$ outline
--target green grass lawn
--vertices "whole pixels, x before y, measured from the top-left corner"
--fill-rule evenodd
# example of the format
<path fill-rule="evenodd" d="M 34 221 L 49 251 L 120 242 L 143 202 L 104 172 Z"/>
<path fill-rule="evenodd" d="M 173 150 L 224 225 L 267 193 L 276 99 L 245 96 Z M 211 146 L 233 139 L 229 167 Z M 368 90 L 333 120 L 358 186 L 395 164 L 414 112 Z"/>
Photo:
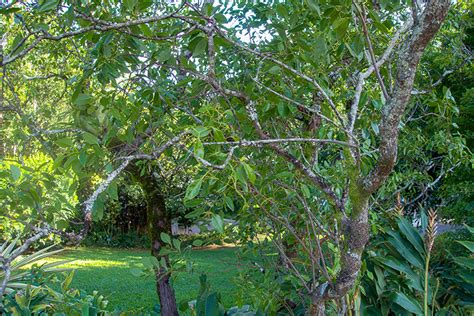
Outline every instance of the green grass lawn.
<path fill-rule="evenodd" d="M 90 292 L 97 290 L 109 300 L 110 309 L 121 308 L 123 311 L 142 308 L 145 312 L 151 310 L 159 302 L 155 290 L 155 281 L 153 277 L 142 278 L 134 276 L 129 270 L 133 267 L 141 266 L 141 257 L 149 255 L 149 251 L 140 249 L 83 248 L 66 249 L 60 254 L 46 261 L 67 260 L 75 260 L 64 266 L 76 270 L 72 286 Z M 206 273 L 212 289 L 221 293 L 224 304 L 228 307 L 235 304 L 236 288 L 233 283 L 240 270 L 241 262 L 236 254 L 237 248 L 216 248 L 218 249 L 193 250 L 191 256 L 195 271 L 191 273 L 178 273 L 174 286 L 178 303 L 184 300 L 189 301 L 195 299 L 199 288 L 199 277 L 202 273 Z"/>

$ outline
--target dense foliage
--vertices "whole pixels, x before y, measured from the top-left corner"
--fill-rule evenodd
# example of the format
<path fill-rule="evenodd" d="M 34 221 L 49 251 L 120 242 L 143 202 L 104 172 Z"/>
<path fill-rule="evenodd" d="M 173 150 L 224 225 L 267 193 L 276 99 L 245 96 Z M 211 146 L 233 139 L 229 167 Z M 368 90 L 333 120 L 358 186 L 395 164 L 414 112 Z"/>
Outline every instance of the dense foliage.
<path fill-rule="evenodd" d="M 148 273 L 155 274 L 162 315 L 179 314 L 171 279 L 175 271 L 189 268 L 182 259 L 189 246 L 171 236 L 171 223 L 176 220 L 188 224 L 203 221 L 255 254 L 277 253 L 264 263 L 267 273 L 254 277 L 242 275 L 241 281 L 256 290 L 252 310 L 268 313 L 345 313 L 364 304 L 383 313 L 404 311 L 427 314 L 445 303 L 460 306 L 461 295 L 452 299 L 428 278 L 434 227 L 422 224 L 429 208 L 435 208 L 446 222 L 472 224 L 472 43 L 472 9 L 469 1 L 350 1 L 346 0 L 237 2 L 191 1 L 106 1 L 46 0 L 26 2 L 13 1 L 0 5 L 1 127 L 0 196 L 2 236 L 23 235 L 23 252 L 39 240 L 58 238 L 69 244 L 84 242 L 123 247 L 122 236 L 137 236 L 138 243 L 152 248 Z M 396 199 L 409 217 L 432 230 L 423 236 L 405 219 L 389 222 Z M 379 272 L 387 256 L 405 260 L 397 271 Z M 361 300 L 360 276 L 364 274 L 374 283 Z M 6 275 L 20 251 L 10 258 L 0 257 Z M 221 314 L 218 297 L 204 289 L 200 299 L 213 300 Z M 424 272 L 424 280 L 407 282 L 399 271 L 411 276 Z M 452 266 L 459 260 L 455 257 L 445 265 Z M 439 289 L 440 303 L 432 290 Z M 227 226 L 225 217 L 236 220 Z"/>

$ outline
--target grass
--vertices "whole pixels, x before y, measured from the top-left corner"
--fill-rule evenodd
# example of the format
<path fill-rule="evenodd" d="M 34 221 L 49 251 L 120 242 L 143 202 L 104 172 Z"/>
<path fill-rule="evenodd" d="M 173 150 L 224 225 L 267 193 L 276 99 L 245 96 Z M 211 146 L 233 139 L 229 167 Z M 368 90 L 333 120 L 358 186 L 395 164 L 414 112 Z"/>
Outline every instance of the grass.
<path fill-rule="evenodd" d="M 46 261 L 67 260 L 74 260 L 64 266 L 76 270 L 72 286 L 86 291 L 90 293 L 95 290 L 109 299 L 109 306 L 112 310 L 119 308 L 124 311 L 140 309 L 144 311 L 152 310 L 158 301 L 155 289 L 155 281 L 152 276 L 143 278 L 134 276 L 129 270 L 133 267 L 141 266 L 142 257 L 150 255 L 148 250 L 130 249 L 92 248 L 77 248 L 68 250 Z M 175 290 L 178 303 L 182 301 L 189 301 L 196 298 L 199 287 L 199 277 L 202 273 L 206 273 L 211 284 L 211 289 L 221 293 L 224 304 L 228 307 L 235 305 L 235 301 L 237 288 L 234 284 L 233 280 L 239 273 L 240 260 L 236 254 L 237 248 L 218 248 L 214 249 L 193 250 L 191 255 L 195 271 L 191 273 L 178 273 L 174 283 Z"/>

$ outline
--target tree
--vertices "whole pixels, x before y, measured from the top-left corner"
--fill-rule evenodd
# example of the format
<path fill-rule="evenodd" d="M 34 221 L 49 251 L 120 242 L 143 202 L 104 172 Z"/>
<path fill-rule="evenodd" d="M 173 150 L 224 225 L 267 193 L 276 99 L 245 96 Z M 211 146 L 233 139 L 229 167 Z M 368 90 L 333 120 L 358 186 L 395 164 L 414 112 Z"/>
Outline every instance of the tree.
<path fill-rule="evenodd" d="M 296 247 L 306 261 L 298 267 L 287 257 L 288 267 L 309 300 L 312 314 L 323 314 L 327 300 L 341 299 L 355 286 L 361 266 L 361 255 L 369 238 L 369 201 L 390 175 L 396 162 L 400 124 L 414 87 L 417 68 L 425 49 L 441 27 L 450 5 L 449 0 L 435 0 L 409 5 L 389 1 L 373 2 L 330 1 L 318 2 L 257 3 L 198 7 L 186 1 L 177 7 L 153 2 L 128 1 L 122 4 L 92 2 L 86 5 L 75 1 L 60 2 L 47 0 L 34 7 L 12 3 L 2 8 L 2 15 L 16 17 L 17 24 L 2 27 L 10 32 L 0 64 L 9 77 L 8 68 L 50 52 L 72 61 L 79 73 L 71 99 L 75 120 L 71 127 L 81 129 L 80 148 L 76 146 L 70 162 L 80 173 L 91 167 L 117 165 L 83 204 L 85 224 L 98 212 L 97 201 L 120 173 L 137 161 L 157 161 L 172 150 L 181 150 L 206 168 L 187 189 L 186 200 L 196 201 L 210 192 L 226 193 L 222 203 L 230 209 L 236 209 L 231 196 L 238 196 L 241 214 L 246 217 L 249 210 L 274 232 L 276 246 L 285 258 L 286 253 L 279 238 L 284 230 L 296 240 Z M 340 267 L 328 270 L 326 258 L 340 258 Z M 335 250 L 331 253 L 322 246 L 322 233 Z M 293 213 L 282 213 L 283 208 L 293 208 Z M 465 3 L 458 3 L 458 9 L 463 11 Z M 283 198 L 287 198 L 287 203 L 276 203 Z M 87 158 L 81 167 L 81 155 Z M 207 172 L 207 167 L 218 171 Z"/>

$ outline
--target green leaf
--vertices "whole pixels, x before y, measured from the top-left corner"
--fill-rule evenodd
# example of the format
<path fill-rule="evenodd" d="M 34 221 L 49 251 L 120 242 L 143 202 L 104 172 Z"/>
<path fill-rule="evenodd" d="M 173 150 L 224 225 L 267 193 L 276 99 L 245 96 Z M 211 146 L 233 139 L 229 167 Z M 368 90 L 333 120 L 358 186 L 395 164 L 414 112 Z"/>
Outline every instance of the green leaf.
<path fill-rule="evenodd" d="M 202 142 L 198 140 L 195 144 L 194 147 L 194 153 L 197 157 L 202 158 L 204 157 L 204 148 Z"/>
<path fill-rule="evenodd" d="M 474 227 L 471 227 L 465 224 L 463 225 L 468 229 L 471 234 L 474 234 Z"/>
<path fill-rule="evenodd" d="M 465 247 L 471 252 L 474 252 L 474 242 L 472 241 L 456 241 Z"/>
<path fill-rule="evenodd" d="M 214 214 L 211 220 L 211 223 L 214 228 L 217 232 L 222 233 L 224 232 L 224 224 L 223 220 L 220 215 L 216 214 Z"/>
<path fill-rule="evenodd" d="M 192 131 L 193 135 L 195 135 L 197 137 L 204 137 L 208 135 L 209 135 L 210 131 L 211 130 L 206 127 L 201 126 L 194 128 Z"/>
<path fill-rule="evenodd" d="M 407 240 L 402 238 L 399 233 L 392 231 L 387 232 L 392 237 L 387 239 L 393 246 L 396 250 L 396 251 L 400 253 L 401 257 L 406 259 L 409 263 L 423 270 L 424 265 L 423 260 L 420 256 Z"/>
<path fill-rule="evenodd" d="M 21 170 L 17 166 L 11 165 L 10 167 L 10 171 L 12 179 L 15 181 L 17 181 L 21 176 Z"/>
<path fill-rule="evenodd" d="M 170 245 L 171 245 L 171 239 L 170 235 L 164 232 L 161 232 L 160 235 L 161 240 L 166 243 Z"/>
<path fill-rule="evenodd" d="M 198 239 L 193 241 L 192 245 L 196 247 L 199 247 L 203 245 L 203 241 Z"/>
<path fill-rule="evenodd" d="M 348 18 L 344 18 L 337 20 L 335 24 L 333 25 L 335 29 L 337 36 L 339 39 L 343 38 L 347 31 L 350 21 L 350 19 Z"/>
<path fill-rule="evenodd" d="M 220 305 L 218 300 L 217 293 L 216 294 L 215 292 L 208 295 L 205 300 L 204 308 L 205 310 L 200 313 L 198 312 L 199 315 L 208 316 L 221 316 L 220 311 Z"/>
<path fill-rule="evenodd" d="M 172 241 L 173 245 L 175 249 L 180 250 L 181 248 L 181 241 L 179 239 L 175 238 Z"/>
<path fill-rule="evenodd" d="M 251 166 L 244 162 L 242 162 L 243 165 L 247 176 L 249 180 L 252 184 L 254 184 L 256 179 L 256 175 L 254 171 Z"/>
<path fill-rule="evenodd" d="M 213 129 L 214 139 L 217 142 L 224 142 L 226 140 L 222 131 L 218 129 Z"/>
<path fill-rule="evenodd" d="M 88 158 L 87 153 L 85 150 L 81 150 L 81 152 L 79 154 L 79 161 L 81 166 L 84 167 L 86 165 L 87 161 Z"/>
<path fill-rule="evenodd" d="M 319 17 L 321 15 L 321 11 L 319 6 L 316 1 L 312 0 L 307 0 L 308 5 L 310 9 L 317 13 Z"/>
<path fill-rule="evenodd" d="M 46 12 L 54 9 L 58 6 L 59 2 L 59 0 L 43 0 L 37 9 L 38 12 Z"/>
<path fill-rule="evenodd" d="M 403 308 L 409 312 L 416 314 L 421 314 L 424 312 L 423 311 L 420 304 L 413 298 L 407 297 L 404 293 L 398 292 L 395 295 L 395 296 L 393 301 Z"/>
<path fill-rule="evenodd" d="M 310 198 L 311 194 L 310 196 L 310 191 L 308 187 L 305 184 L 301 184 L 300 187 L 304 197 L 306 198 Z"/>
<path fill-rule="evenodd" d="M 398 221 L 398 225 L 401 231 L 404 235 L 410 242 L 420 254 L 425 254 L 425 252 L 423 240 L 420 234 L 406 219 L 402 218 Z"/>
<path fill-rule="evenodd" d="M 379 128 L 377 123 L 375 122 L 371 122 L 371 126 L 376 135 L 380 134 L 379 133 Z"/>
<path fill-rule="evenodd" d="M 83 138 L 86 143 L 93 145 L 99 145 L 98 140 L 96 136 L 88 132 L 84 132 L 82 135 Z"/>
<path fill-rule="evenodd" d="M 206 50 L 207 44 L 207 38 L 202 37 L 197 41 L 196 45 L 193 50 L 193 56 L 199 56 L 203 54 Z"/>
<path fill-rule="evenodd" d="M 92 100 L 92 96 L 85 94 L 80 93 L 74 100 L 73 98 L 73 104 L 78 105 L 80 106 L 89 104 Z"/>
<path fill-rule="evenodd" d="M 281 117 L 287 117 L 289 112 L 289 110 L 286 104 L 280 102 L 280 103 L 277 104 L 277 108 L 278 112 Z"/>
<path fill-rule="evenodd" d="M 474 269 L 474 258 L 464 257 L 453 257 L 454 260 L 457 264 L 469 269 Z"/>
<path fill-rule="evenodd" d="M 190 184 L 187 188 L 186 192 L 185 199 L 189 200 L 192 199 L 198 195 L 200 191 L 202 184 L 202 179 L 198 179 Z"/>
<path fill-rule="evenodd" d="M 164 62 L 168 61 L 171 57 L 171 49 L 168 47 L 163 47 L 160 52 L 159 52 L 157 57 L 159 61 Z"/>
<path fill-rule="evenodd" d="M 392 257 L 376 257 L 375 259 L 383 264 L 400 272 L 404 272 L 408 275 L 414 274 L 413 270 L 406 264 L 401 262 L 396 259 Z"/>
<path fill-rule="evenodd" d="M 271 67 L 268 71 L 270 74 L 277 75 L 281 72 L 281 68 L 279 66 L 275 65 Z"/>
<path fill-rule="evenodd" d="M 235 208 L 232 198 L 228 197 L 230 196 L 225 196 L 225 203 L 228 208 L 233 211 L 235 211 Z"/>
<path fill-rule="evenodd" d="M 75 271 L 73 269 L 68 275 L 64 281 L 63 280 L 62 287 L 63 291 L 65 291 L 69 289 L 74 276 Z"/>
<path fill-rule="evenodd" d="M 55 143 L 57 144 L 61 147 L 65 148 L 72 147 L 73 145 L 73 143 L 71 139 L 67 137 L 66 137 L 56 140 Z"/>

